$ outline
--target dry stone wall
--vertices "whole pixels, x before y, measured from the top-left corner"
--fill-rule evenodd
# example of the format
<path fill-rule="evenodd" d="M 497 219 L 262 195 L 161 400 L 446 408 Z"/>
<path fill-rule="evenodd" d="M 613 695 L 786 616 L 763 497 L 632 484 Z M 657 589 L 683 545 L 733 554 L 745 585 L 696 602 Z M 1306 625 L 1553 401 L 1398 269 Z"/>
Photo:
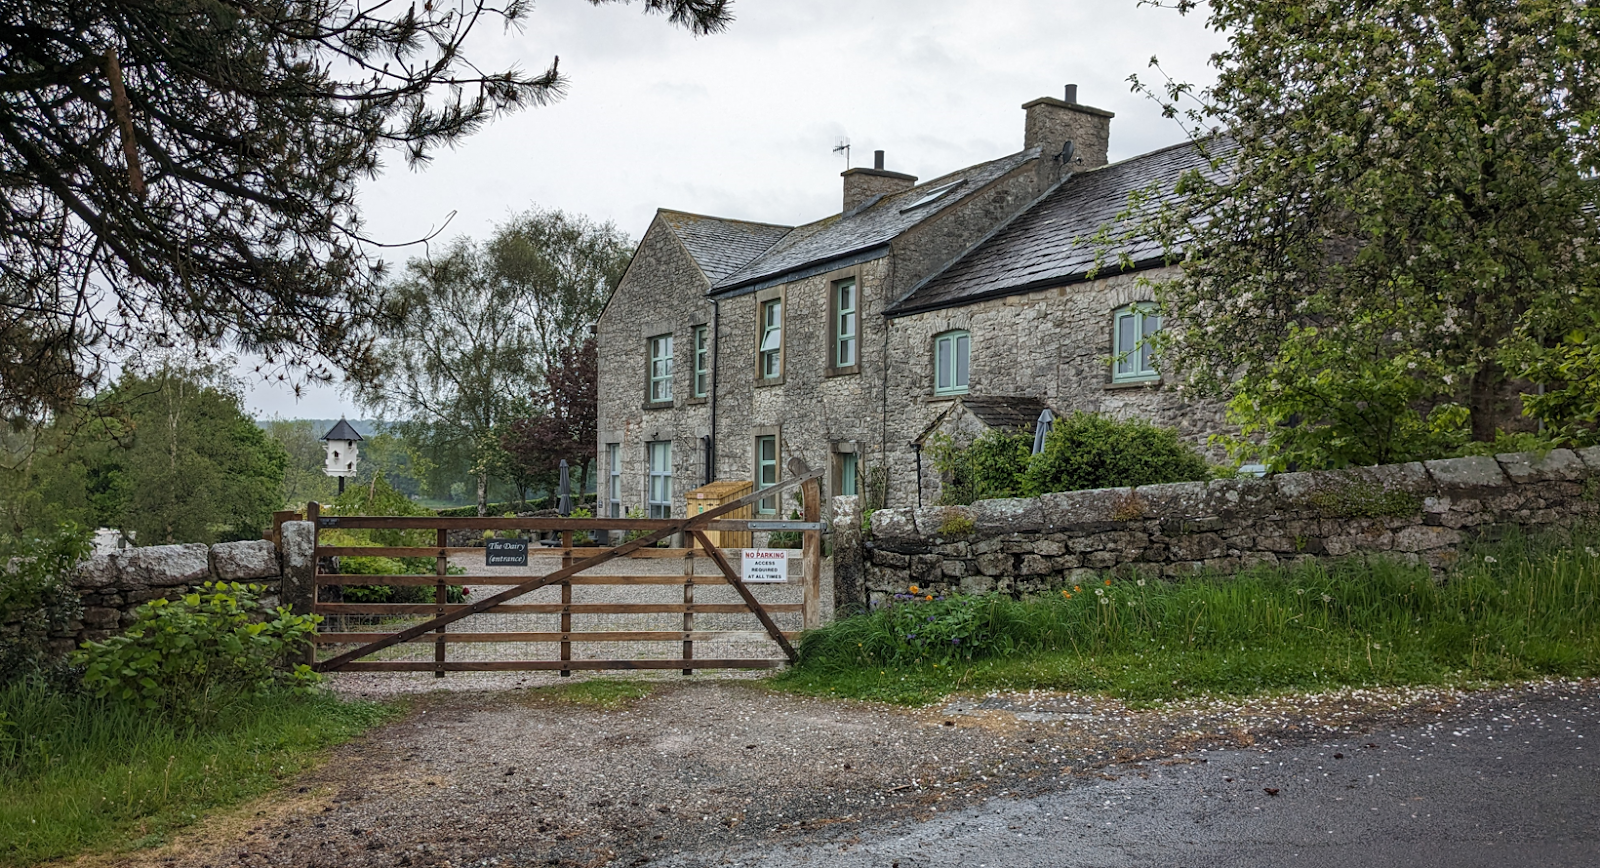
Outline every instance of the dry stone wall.
<path fill-rule="evenodd" d="M 1568 526 L 1600 517 L 1600 447 L 1587 449 L 1462 458 L 1337 471 L 1290 473 L 1259 479 L 1236 479 L 1059 493 L 1036 498 L 981 501 L 970 506 L 879 510 L 870 516 L 870 538 L 861 542 L 864 579 L 861 593 L 874 602 L 914 584 L 931 592 L 999 592 L 1017 596 L 1046 592 L 1107 574 L 1176 578 L 1203 572 L 1227 573 L 1247 566 L 1365 555 L 1382 555 L 1443 570 L 1457 560 L 1463 543 L 1512 528 L 1528 530 Z"/>
<path fill-rule="evenodd" d="M 82 602 L 82 619 L 72 625 L 72 634 L 56 637 L 62 645 L 101 639 L 130 625 L 135 608 L 157 598 L 175 598 L 210 581 L 234 581 L 266 585 L 268 595 L 277 596 L 282 591 L 283 563 L 278 549 L 271 541 L 255 540 L 212 545 L 190 544 L 141 547 L 93 556 L 83 563 L 71 582 Z M 309 523 L 297 522 L 284 525 L 288 528 Z"/>

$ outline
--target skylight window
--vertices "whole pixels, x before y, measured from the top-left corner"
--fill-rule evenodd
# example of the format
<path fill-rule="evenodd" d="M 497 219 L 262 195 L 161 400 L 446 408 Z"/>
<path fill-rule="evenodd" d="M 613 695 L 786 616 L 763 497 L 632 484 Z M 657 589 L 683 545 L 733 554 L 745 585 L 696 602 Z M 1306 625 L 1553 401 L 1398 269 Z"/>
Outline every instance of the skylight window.
<path fill-rule="evenodd" d="M 902 213 L 932 204 L 966 183 L 963 179 L 937 186 L 926 191 L 922 197 L 901 209 Z"/>

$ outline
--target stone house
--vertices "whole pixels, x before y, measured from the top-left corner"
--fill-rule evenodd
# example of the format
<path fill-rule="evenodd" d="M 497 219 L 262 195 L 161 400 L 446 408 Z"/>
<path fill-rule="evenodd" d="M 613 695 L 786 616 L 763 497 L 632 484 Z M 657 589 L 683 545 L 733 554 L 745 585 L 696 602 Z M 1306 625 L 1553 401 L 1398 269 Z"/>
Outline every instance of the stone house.
<path fill-rule="evenodd" d="M 684 492 L 715 479 L 750 479 L 763 486 L 779 481 L 790 456 L 827 471 L 825 494 L 862 494 L 875 506 L 916 506 L 937 497 L 937 482 L 921 464 L 921 442 L 957 399 L 1053 409 L 1057 414 L 1084 410 L 1143 416 L 1199 437 L 1219 429 L 1220 408 L 1182 399 L 1151 366 L 1141 340 L 1160 326 L 1141 277 L 1162 266 L 1160 249 L 1135 239 L 1109 248 L 1090 239 L 1126 207 L 1130 192 L 1151 187 L 1169 190 L 1182 173 L 1205 162 L 1188 143 L 1107 165 L 1111 112 L 1080 104 L 1071 85 L 1062 99 L 1042 98 L 1025 103 L 1022 150 L 927 181 L 886 169 L 880 150 L 873 167 L 845 171 L 840 212 L 797 228 L 659 210 L 598 322 L 600 501 L 606 514 L 682 515 Z M 765 503 L 762 513 L 787 512 L 793 505 Z"/>

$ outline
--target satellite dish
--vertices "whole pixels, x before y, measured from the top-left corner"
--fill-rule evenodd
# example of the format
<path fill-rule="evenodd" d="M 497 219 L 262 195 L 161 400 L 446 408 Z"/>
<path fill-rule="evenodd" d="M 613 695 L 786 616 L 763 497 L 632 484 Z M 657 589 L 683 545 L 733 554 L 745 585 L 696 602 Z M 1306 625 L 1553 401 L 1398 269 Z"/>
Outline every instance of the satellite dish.
<path fill-rule="evenodd" d="M 1073 162 L 1075 151 L 1075 146 L 1074 142 L 1069 140 L 1065 142 L 1060 153 L 1057 158 L 1059 162 L 1069 165 Z"/>

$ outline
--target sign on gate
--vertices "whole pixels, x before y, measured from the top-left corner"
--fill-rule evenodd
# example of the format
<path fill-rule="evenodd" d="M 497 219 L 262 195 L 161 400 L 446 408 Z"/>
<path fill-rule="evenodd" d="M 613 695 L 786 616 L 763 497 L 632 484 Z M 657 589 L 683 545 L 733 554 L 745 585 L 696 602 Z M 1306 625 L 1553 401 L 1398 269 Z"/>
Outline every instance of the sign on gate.
<path fill-rule="evenodd" d="M 528 566 L 528 539 L 491 539 L 485 541 L 485 566 Z"/>
<path fill-rule="evenodd" d="M 742 554 L 742 581 L 749 583 L 785 583 L 788 579 L 787 562 L 789 551 L 782 549 L 773 550 L 743 549 Z"/>

